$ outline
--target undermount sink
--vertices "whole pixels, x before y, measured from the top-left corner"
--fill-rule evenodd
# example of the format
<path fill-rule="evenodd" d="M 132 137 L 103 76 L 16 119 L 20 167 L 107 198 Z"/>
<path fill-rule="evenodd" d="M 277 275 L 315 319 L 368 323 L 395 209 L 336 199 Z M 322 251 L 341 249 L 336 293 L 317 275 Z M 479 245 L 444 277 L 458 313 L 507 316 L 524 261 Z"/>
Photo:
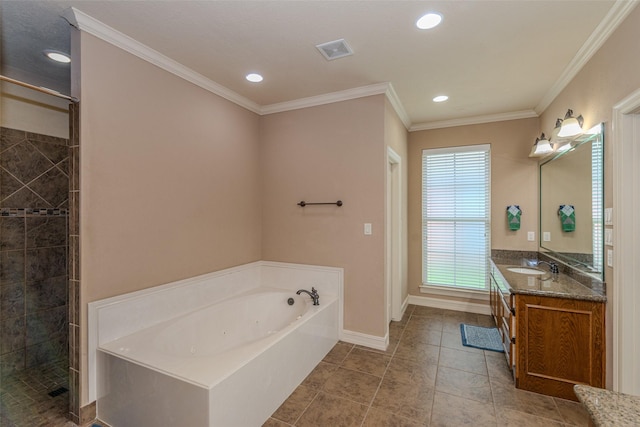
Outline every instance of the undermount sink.
<path fill-rule="evenodd" d="M 546 271 L 533 268 L 523 267 L 510 267 L 506 268 L 511 272 L 522 274 L 533 275 L 541 275 L 546 273 L 544 272 Z"/>

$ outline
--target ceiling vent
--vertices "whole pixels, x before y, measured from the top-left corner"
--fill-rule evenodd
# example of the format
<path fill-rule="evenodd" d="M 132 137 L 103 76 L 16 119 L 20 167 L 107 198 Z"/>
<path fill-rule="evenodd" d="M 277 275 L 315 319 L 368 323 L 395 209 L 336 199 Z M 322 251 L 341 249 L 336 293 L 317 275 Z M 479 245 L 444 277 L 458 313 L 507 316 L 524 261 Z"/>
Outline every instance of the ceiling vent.
<path fill-rule="evenodd" d="M 317 45 L 318 49 L 327 60 L 332 60 L 347 56 L 353 55 L 353 51 L 343 38 L 338 40 L 329 42 Z"/>

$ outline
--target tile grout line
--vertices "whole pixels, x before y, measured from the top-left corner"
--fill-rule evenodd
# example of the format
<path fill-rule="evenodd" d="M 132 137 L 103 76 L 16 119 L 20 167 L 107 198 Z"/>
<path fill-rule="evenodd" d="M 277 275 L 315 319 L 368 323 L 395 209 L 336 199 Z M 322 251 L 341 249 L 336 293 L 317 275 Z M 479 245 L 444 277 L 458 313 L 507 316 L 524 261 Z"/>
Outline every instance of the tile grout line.
<path fill-rule="evenodd" d="M 406 329 L 408 323 L 410 319 L 408 319 L 403 328 L 395 348 L 392 354 L 391 354 L 388 362 L 383 373 L 380 378 L 380 383 L 379 383 L 373 396 L 370 401 L 362 421 L 360 425 L 362 427 L 367 418 L 367 417 L 373 406 L 372 406 L 382 385 L 385 376 L 395 356 L 397 349 Z"/>

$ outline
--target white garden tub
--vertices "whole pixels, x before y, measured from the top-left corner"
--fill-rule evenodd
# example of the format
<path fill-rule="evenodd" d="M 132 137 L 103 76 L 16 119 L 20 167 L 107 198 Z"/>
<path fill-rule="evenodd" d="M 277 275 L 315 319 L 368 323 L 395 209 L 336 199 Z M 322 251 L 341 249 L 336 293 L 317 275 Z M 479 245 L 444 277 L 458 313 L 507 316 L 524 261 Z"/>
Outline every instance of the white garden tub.
<path fill-rule="evenodd" d="M 339 299 L 337 294 L 323 293 L 319 284 L 320 305 L 314 306 L 307 294 L 298 295 L 291 289 L 257 287 L 99 345 L 97 349 L 98 381 L 97 413 L 99 418 L 114 427 L 137 426 L 260 426 L 302 381 L 337 342 L 339 333 Z"/>

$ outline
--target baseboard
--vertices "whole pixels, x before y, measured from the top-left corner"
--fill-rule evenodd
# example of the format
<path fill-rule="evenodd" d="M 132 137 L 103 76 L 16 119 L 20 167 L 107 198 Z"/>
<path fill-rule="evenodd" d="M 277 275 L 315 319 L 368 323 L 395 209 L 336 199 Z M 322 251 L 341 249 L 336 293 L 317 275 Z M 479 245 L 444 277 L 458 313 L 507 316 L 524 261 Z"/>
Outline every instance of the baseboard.
<path fill-rule="evenodd" d="M 404 313 L 405 314 L 409 304 L 409 295 L 407 295 L 402 305 L 401 314 L 401 319 L 399 319 L 400 321 L 404 317 Z"/>
<path fill-rule="evenodd" d="M 379 350 L 386 351 L 389 343 L 389 338 L 388 334 L 383 337 L 375 336 L 347 330 L 343 330 L 341 336 L 340 340 L 349 343 L 363 346 Z"/>
<path fill-rule="evenodd" d="M 411 304 L 422 306 L 467 312 L 478 314 L 491 315 L 491 310 L 489 304 L 484 304 L 462 301 L 450 300 L 438 298 L 410 295 L 407 301 Z"/>

